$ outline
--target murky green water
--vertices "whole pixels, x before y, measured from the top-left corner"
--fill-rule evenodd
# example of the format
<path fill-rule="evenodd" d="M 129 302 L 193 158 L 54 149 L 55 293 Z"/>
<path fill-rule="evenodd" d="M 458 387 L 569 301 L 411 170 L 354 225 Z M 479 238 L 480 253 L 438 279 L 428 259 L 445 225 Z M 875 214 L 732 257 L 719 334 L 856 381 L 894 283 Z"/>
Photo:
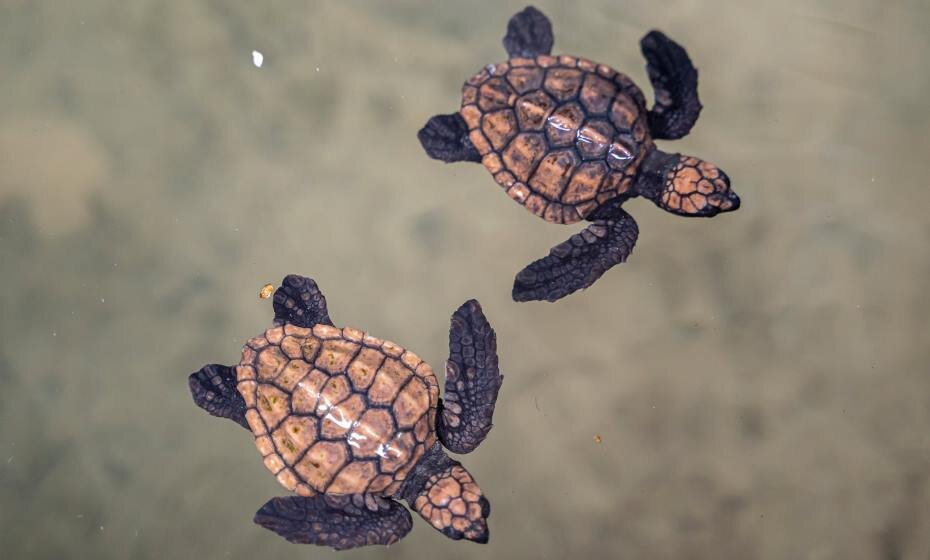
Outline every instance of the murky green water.
<path fill-rule="evenodd" d="M 557 52 L 588 56 L 627 72 L 650 92 L 636 42 L 649 28 L 659 27 L 684 44 L 700 69 L 704 114 L 690 137 L 662 147 L 706 157 L 729 172 L 744 208 L 712 220 L 683 220 L 639 200 L 628 205 L 642 232 L 631 262 L 608 273 L 593 288 L 554 304 L 515 304 L 509 299 L 513 273 L 577 229 L 547 225 L 507 199 L 479 165 L 444 166 L 424 157 L 414 133 L 428 116 L 456 108 L 460 83 L 482 65 L 505 57 L 499 39 L 516 2 L 66 2 L 7 0 L 0 7 L 0 433 L 0 546 L 4 558 L 424 558 L 448 560 L 463 558 L 927 558 L 930 553 L 930 297 L 930 173 L 930 6 L 920 0 L 787 2 L 540 2 L 555 24 Z M 242 340 L 268 326 L 271 306 L 255 297 L 260 286 L 293 272 L 314 276 L 325 291 L 335 323 L 363 328 L 409 347 L 437 366 L 445 360 L 449 313 L 469 296 L 479 298 L 498 333 L 505 382 L 490 439 L 464 460 L 492 501 L 490 545 L 449 541 L 417 518 L 411 535 L 393 547 L 342 553 L 291 545 L 250 522 L 255 508 L 282 492 L 241 429 L 197 410 L 187 393 L 186 376 L 207 361 L 235 361 Z M 252 64 L 253 49 L 265 55 L 261 69 Z"/>

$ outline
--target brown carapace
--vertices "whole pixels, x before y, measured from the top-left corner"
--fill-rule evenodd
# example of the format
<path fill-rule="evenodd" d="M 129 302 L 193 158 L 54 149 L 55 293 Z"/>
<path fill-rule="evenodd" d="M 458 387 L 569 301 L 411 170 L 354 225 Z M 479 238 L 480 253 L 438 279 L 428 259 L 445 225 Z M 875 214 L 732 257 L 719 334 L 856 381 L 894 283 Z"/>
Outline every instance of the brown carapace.
<path fill-rule="evenodd" d="M 632 217 L 620 208 L 627 199 L 644 195 L 661 208 L 679 215 L 708 217 L 739 208 L 740 200 L 730 188 L 729 178 L 715 166 L 693 157 L 661 152 L 653 139 L 677 139 L 688 133 L 702 110 L 697 94 L 697 73 L 684 49 L 659 31 L 652 31 L 640 42 L 656 97 L 651 110 L 641 90 L 623 73 L 585 58 L 549 55 L 553 42 L 551 23 L 543 14 L 531 6 L 511 18 L 504 41 L 510 59 L 486 66 L 463 84 L 461 109 L 455 114 L 433 116 L 418 135 L 428 155 L 446 162 L 463 161 L 481 162 L 510 197 L 549 223 L 570 224 L 583 220 L 595 221 L 605 235 L 582 234 L 552 249 L 550 255 L 527 266 L 514 280 L 514 300 L 555 300 L 590 285 L 609 268 L 627 259 L 639 233 Z"/>
<path fill-rule="evenodd" d="M 431 367 L 414 354 L 390 342 L 381 340 L 351 328 L 338 329 L 327 325 L 316 325 L 311 329 L 288 324 L 269 329 L 263 335 L 249 339 L 237 369 L 237 387 L 246 404 L 246 418 L 266 465 L 285 488 L 305 497 L 319 493 L 352 494 L 376 492 L 395 495 L 410 469 L 436 441 L 434 426 L 440 388 Z"/>
<path fill-rule="evenodd" d="M 451 538 L 487 542 L 489 506 L 476 482 L 464 467 L 444 454 L 443 445 L 459 453 L 471 452 L 487 435 L 502 377 L 497 367 L 496 337 L 476 301 L 468 301 L 453 314 L 446 391 L 450 409 L 440 414 L 439 385 L 431 367 L 410 350 L 352 328 L 332 327 L 322 294 L 311 279 L 294 275 L 286 277 L 274 295 L 275 325 L 246 343 L 238 366 L 208 365 L 190 377 L 189 384 L 195 402 L 213 415 L 230 418 L 251 430 L 265 465 L 294 497 L 272 499 L 258 511 L 254 521 L 294 542 L 321 544 L 340 549 L 371 544 L 391 544 L 411 530 L 410 514 L 394 500 L 405 499 L 425 520 Z"/>
<path fill-rule="evenodd" d="M 469 129 L 469 139 L 482 157 L 482 162 L 509 196 L 546 221 L 567 224 L 583 220 L 602 204 L 628 194 L 642 159 L 654 145 L 649 134 L 643 94 L 627 77 L 603 65 L 569 56 L 540 55 L 534 58 L 517 58 L 485 68 L 468 80 L 463 88 L 463 103 L 460 113 Z"/>

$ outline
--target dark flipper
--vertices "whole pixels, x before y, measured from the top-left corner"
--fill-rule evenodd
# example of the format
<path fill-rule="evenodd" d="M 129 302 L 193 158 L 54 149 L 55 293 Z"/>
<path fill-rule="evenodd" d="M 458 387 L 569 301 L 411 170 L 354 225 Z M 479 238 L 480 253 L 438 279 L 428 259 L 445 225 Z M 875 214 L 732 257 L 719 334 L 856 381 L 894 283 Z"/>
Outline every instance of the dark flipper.
<path fill-rule="evenodd" d="M 328 546 L 341 550 L 370 545 L 389 545 L 404 537 L 412 528 L 412 518 L 407 509 L 395 501 L 369 495 L 336 496 L 318 495 L 311 497 L 280 497 L 269 500 L 256 513 L 254 519 L 255 523 L 278 534 L 293 543 Z"/>
<path fill-rule="evenodd" d="M 455 453 L 468 453 L 475 449 L 484 439 L 492 426 L 492 418 L 498 393 L 503 377 L 499 372 L 495 333 L 486 319 L 478 302 L 470 299 L 452 315 L 449 337 L 450 355 L 446 366 L 445 397 L 437 423 L 437 435 L 445 447 Z"/>
<path fill-rule="evenodd" d="M 550 54 L 554 41 L 551 23 L 545 15 L 534 7 L 530 6 L 513 16 L 508 23 L 507 32 L 503 40 L 503 46 L 507 51 L 510 58 L 524 57 L 531 58 L 541 54 Z"/>
<path fill-rule="evenodd" d="M 448 163 L 463 161 L 480 162 L 482 157 L 470 140 L 468 127 L 461 115 L 457 112 L 452 114 L 433 116 L 418 133 L 418 139 L 429 157 Z"/>
<path fill-rule="evenodd" d="M 625 261 L 631 252 L 638 236 L 638 228 L 632 216 L 618 208 L 600 217 L 584 230 L 551 249 L 549 255 L 532 263 L 516 275 L 512 295 L 514 301 L 546 300 L 552 302 L 591 285 L 610 268 Z"/>
<path fill-rule="evenodd" d="M 273 303 L 275 314 L 274 322 L 278 325 L 289 323 L 296 326 L 308 328 L 316 324 L 333 325 L 327 311 L 326 300 L 313 279 L 297 275 L 288 275 L 283 280 L 281 286 L 274 292 Z"/>
<path fill-rule="evenodd" d="M 189 389 L 196 404 L 212 415 L 233 420 L 245 428 L 250 429 L 245 418 L 246 404 L 243 398 L 237 390 L 237 382 L 234 368 L 227 366 L 215 364 L 209 364 L 189 376 Z"/>
<path fill-rule="evenodd" d="M 648 115 L 652 137 L 660 139 L 677 139 L 686 136 L 698 119 L 702 106 L 698 97 L 697 86 L 698 79 L 697 72 L 685 50 L 675 42 L 659 31 L 653 30 L 641 39 L 641 50 L 647 61 L 647 70 L 655 92 L 655 103 Z"/>

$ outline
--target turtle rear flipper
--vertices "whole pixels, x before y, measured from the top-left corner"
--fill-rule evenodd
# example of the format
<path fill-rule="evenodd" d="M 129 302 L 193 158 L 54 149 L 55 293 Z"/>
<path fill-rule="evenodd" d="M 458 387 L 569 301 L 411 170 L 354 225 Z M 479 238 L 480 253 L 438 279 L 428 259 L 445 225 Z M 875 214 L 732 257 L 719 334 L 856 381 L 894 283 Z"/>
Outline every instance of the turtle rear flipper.
<path fill-rule="evenodd" d="M 404 537 L 412 528 L 412 518 L 407 509 L 395 501 L 371 495 L 349 495 L 341 496 L 318 495 L 311 497 L 290 496 L 274 498 L 265 503 L 256 513 L 254 519 L 255 523 L 278 534 L 293 543 L 331 546 L 338 551 L 368 545 L 389 545 Z"/>
<path fill-rule="evenodd" d="M 245 428 L 250 429 L 245 417 L 246 403 L 237 388 L 237 381 L 235 369 L 231 367 L 217 364 L 209 364 L 189 376 L 189 389 L 196 404 L 214 416 L 231 419 Z"/>
<path fill-rule="evenodd" d="M 530 264 L 515 276 L 512 297 L 516 301 L 546 300 L 552 302 L 591 285 L 610 268 L 625 261 L 631 252 L 638 236 L 638 226 L 632 217 L 619 207 L 596 220 L 584 230 L 551 249 L 549 255 Z"/>
<path fill-rule="evenodd" d="M 429 157 L 448 163 L 463 161 L 480 162 L 482 157 L 469 138 L 469 129 L 462 116 L 457 112 L 452 114 L 433 116 L 418 133 L 418 139 Z"/>
<path fill-rule="evenodd" d="M 677 139 L 687 135 L 697 120 L 702 108 L 697 91 L 698 78 L 697 71 L 684 48 L 658 30 L 652 30 L 640 42 L 642 54 L 647 59 L 647 71 L 655 91 L 655 102 L 648 114 L 649 125 L 653 137 L 659 139 Z"/>
<path fill-rule="evenodd" d="M 554 41 L 551 23 L 545 15 L 533 6 L 529 6 L 509 19 L 506 35 L 503 40 L 503 46 L 507 51 L 510 58 L 532 58 L 542 54 L 546 55 L 550 54 Z"/>
<path fill-rule="evenodd" d="M 484 315 L 479 303 L 475 300 L 468 300 L 452 316 L 449 337 L 450 355 L 446 367 L 445 400 L 441 402 L 436 427 L 438 437 L 445 447 L 455 453 L 469 453 L 481 443 L 492 427 L 492 418 L 496 401 L 503 377 L 499 371 L 495 332 Z"/>
<path fill-rule="evenodd" d="M 317 324 L 333 325 L 328 313 L 325 298 L 312 278 L 296 275 L 288 275 L 283 280 L 281 285 L 275 292 L 273 298 L 273 306 L 275 313 L 274 321 L 277 326 L 287 323 L 301 327 L 310 328 Z"/>

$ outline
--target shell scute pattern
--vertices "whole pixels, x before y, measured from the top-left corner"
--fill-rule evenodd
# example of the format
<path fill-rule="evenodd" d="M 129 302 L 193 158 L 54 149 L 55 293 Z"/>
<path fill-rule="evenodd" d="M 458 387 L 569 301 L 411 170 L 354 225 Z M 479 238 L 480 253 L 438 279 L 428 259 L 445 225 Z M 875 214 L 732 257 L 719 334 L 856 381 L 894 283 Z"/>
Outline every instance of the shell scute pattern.
<path fill-rule="evenodd" d="M 284 487 L 301 495 L 328 494 L 389 493 L 397 491 L 411 468 L 435 442 L 435 412 L 439 397 L 438 383 L 431 368 L 415 354 L 394 343 L 370 336 L 356 329 L 337 329 L 322 324 L 307 330 L 288 325 L 267 330 L 265 335 L 248 340 L 237 369 L 237 387 L 247 405 L 246 417 L 266 466 Z"/>
<path fill-rule="evenodd" d="M 521 95 L 531 91 L 539 89 L 542 85 L 545 75 L 545 71 L 540 67 L 535 65 L 528 59 L 522 59 L 528 62 L 522 67 L 513 68 L 505 77 L 516 93 Z"/>
<path fill-rule="evenodd" d="M 460 113 L 469 128 L 469 138 L 482 157 L 482 162 L 510 196 L 532 212 L 553 223 L 573 223 L 587 217 L 600 203 L 625 194 L 643 158 L 652 144 L 646 121 L 645 97 L 627 76 L 605 65 L 574 57 L 541 55 L 534 58 L 518 58 L 502 63 L 487 66 L 465 83 Z"/>
<path fill-rule="evenodd" d="M 546 124 L 551 113 L 555 106 L 555 101 L 545 92 L 541 90 L 536 90 L 521 96 L 516 103 L 516 109 L 518 124 L 521 130 L 526 131 L 541 131 Z"/>

